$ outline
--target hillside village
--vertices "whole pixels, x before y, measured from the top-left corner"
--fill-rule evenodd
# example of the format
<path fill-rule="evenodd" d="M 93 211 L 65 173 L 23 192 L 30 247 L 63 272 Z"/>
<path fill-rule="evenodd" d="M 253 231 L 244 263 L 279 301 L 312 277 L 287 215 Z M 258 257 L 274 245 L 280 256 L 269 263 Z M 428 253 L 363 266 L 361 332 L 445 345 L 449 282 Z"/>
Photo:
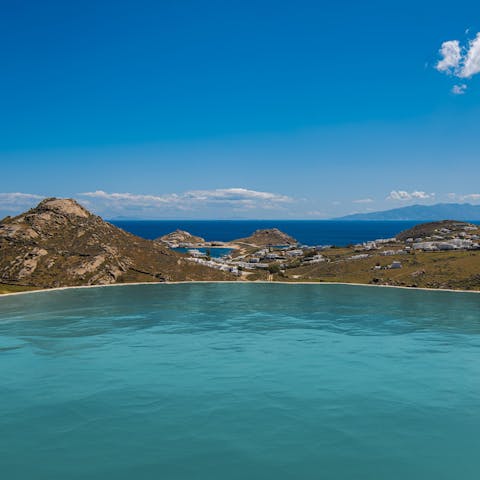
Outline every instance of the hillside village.
<path fill-rule="evenodd" d="M 480 287 L 480 282 L 477 277 L 480 270 L 476 264 L 480 258 L 477 254 L 480 249 L 480 231 L 479 226 L 464 222 L 443 221 L 422 224 L 400 233 L 395 238 L 379 239 L 345 247 L 330 245 L 301 245 L 295 240 L 279 231 L 257 231 L 251 237 L 230 242 L 182 242 L 182 246 L 188 249 L 186 256 L 188 261 L 233 274 L 240 278 L 248 280 L 321 281 L 339 281 L 416 287 L 421 286 L 453 288 L 456 280 L 466 289 Z M 465 257 L 469 259 L 469 267 L 462 270 L 471 277 L 461 279 L 458 272 L 447 278 L 436 270 L 446 271 L 465 261 Z M 216 257 L 210 254 L 216 246 L 232 249 L 227 255 Z M 173 249 L 179 244 L 169 244 Z"/>

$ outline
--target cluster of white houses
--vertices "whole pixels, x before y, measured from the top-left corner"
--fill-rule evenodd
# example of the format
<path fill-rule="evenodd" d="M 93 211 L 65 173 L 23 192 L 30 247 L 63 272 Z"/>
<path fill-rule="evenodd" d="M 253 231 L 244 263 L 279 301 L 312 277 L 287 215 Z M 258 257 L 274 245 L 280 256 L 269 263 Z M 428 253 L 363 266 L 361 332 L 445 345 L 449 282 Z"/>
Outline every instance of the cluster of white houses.
<path fill-rule="evenodd" d="M 242 275 L 242 271 L 253 271 L 257 269 L 270 270 L 274 267 L 283 270 L 294 267 L 332 261 L 320 253 L 324 250 L 333 247 L 329 245 L 313 247 L 309 246 L 291 245 L 292 246 L 259 247 L 255 250 L 240 254 L 228 254 L 222 257 L 212 258 L 206 253 L 194 248 L 188 250 L 188 261 L 199 263 L 206 266 L 238 275 Z M 355 254 L 337 261 L 353 261 L 365 259 L 374 255 L 389 256 L 407 255 L 416 251 L 428 252 L 454 250 L 473 250 L 480 249 L 480 236 L 476 226 L 462 225 L 461 230 L 453 231 L 446 228 L 435 230 L 434 234 L 423 238 L 408 238 L 404 241 L 394 238 L 380 239 L 356 244 L 353 249 Z M 400 260 L 395 260 L 386 266 L 377 266 L 373 269 L 394 269 L 403 268 Z M 216 242 L 211 242 L 210 246 L 214 246 Z M 209 247 L 206 242 L 202 247 Z M 225 248 L 229 244 L 223 244 Z"/>
<path fill-rule="evenodd" d="M 429 251 L 435 251 L 458 250 L 475 250 L 480 249 L 479 243 L 470 239 L 455 238 L 446 240 L 426 241 L 417 241 L 412 243 L 411 246 L 414 250 Z"/>
<path fill-rule="evenodd" d="M 405 240 L 403 248 L 393 248 L 386 250 L 382 250 L 383 249 L 390 244 L 398 247 L 399 242 L 396 238 L 386 239 L 380 239 L 355 245 L 354 250 L 358 252 L 381 250 L 381 255 L 387 256 L 392 255 L 400 255 L 409 253 L 413 250 L 425 251 L 426 252 L 454 250 L 476 250 L 480 249 L 480 236 L 463 231 L 453 233 L 447 229 L 441 229 L 437 234 L 423 238 L 409 238 Z M 366 258 L 363 253 L 349 257 L 354 260 L 357 259 Z"/>
<path fill-rule="evenodd" d="M 395 238 L 389 238 L 385 239 L 378 239 L 361 243 L 355 245 L 354 248 L 357 251 L 364 251 L 377 250 L 384 247 L 385 245 L 394 243 L 398 243 L 397 239 Z"/>
<path fill-rule="evenodd" d="M 433 235 L 423 238 L 410 238 L 406 239 L 406 244 L 415 250 L 428 251 L 464 250 L 475 250 L 480 249 L 480 236 L 476 233 L 472 233 L 478 231 L 478 227 L 471 225 L 463 225 L 461 231 L 453 231 L 448 228 L 444 228 L 438 229 Z"/>
<path fill-rule="evenodd" d="M 239 272 L 238 266 L 234 266 L 222 261 L 222 258 L 212 259 L 190 257 L 185 260 L 189 261 L 222 271 L 229 272 L 235 275 L 240 275 L 240 270 Z"/>
<path fill-rule="evenodd" d="M 244 271 L 252 271 L 258 269 L 268 270 L 274 264 L 283 270 L 293 263 L 297 266 L 302 265 L 309 265 L 326 261 L 327 259 L 318 252 L 326 247 L 294 246 L 290 246 L 286 247 L 280 246 L 278 247 L 264 247 L 248 254 L 240 255 L 235 257 L 228 255 L 216 258 L 211 258 L 205 253 L 197 249 L 192 249 L 188 250 L 189 257 L 187 260 L 213 268 L 239 275 Z"/>

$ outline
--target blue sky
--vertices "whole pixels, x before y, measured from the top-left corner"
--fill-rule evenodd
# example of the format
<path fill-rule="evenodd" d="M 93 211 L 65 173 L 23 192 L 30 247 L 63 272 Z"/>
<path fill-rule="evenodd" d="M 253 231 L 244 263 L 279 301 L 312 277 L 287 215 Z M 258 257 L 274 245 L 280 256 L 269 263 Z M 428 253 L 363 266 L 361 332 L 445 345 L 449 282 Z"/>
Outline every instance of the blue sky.
<path fill-rule="evenodd" d="M 244 1 L 96 1 L 76 2 L 52 1 L 7 2 L 1 10 L 0 39 L 2 46 L 0 85 L 0 216 L 24 210 L 44 196 L 72 196 L 105 217 L 156 218 L 326 218 L 358 211 L 380 210 L 415 203 L 458 201 L 480 202 L 479 165 L 480 74 L 476 73 L 476 36 L 480 29 L 480 3 L 474 2 L 404 1 L 400 2 Z"/>

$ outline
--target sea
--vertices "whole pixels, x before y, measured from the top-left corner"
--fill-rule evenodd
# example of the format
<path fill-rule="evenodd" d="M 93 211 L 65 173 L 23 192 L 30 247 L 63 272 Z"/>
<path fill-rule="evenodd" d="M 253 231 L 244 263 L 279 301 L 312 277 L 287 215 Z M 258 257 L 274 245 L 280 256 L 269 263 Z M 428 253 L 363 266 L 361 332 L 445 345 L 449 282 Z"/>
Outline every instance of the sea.
<path fill-rule="evenodd" d="M 155 479 L 178 480 L 339 480 L 366 479 L 478 480 L 480 469 L 479 443 L 480 419 L 480 294 L 339 285 L 210 283 L 137 285 L 47 291 L 0 298 L 0 461 L 2 478 L 20 480 L 145 480 Z"/>
<path fill-rule="evenodd" d="M 208 241 L 228 241 L 249 236 L 257 229 L 277 228 L 293 237 L 303 244 L 308 245 L 330 245 L 343 246 L 381 238 L 390 238 L 402 231 L 422 222 L 416 221 L 345 221 L 323 220 L 178 220 L 143 221 L 110 220 L 110 222 L 123 229 L 141 237 L 149 239 L 154 239 L 178 229 L 184 230 L 194 235 L 203 237 Z"/>

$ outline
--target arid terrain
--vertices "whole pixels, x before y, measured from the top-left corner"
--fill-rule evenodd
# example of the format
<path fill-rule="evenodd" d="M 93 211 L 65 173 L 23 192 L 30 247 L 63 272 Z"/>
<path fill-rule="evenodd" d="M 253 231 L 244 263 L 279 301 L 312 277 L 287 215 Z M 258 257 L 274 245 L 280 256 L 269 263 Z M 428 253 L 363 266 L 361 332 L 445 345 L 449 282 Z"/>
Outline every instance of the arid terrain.
<path fill-rule="evenodd" d="M 74 200 L 49 198 L 43 201 L 36 207 L 16 217 L 8 217 L 0 222 L 0 293 L 7 293 L 57 287 L 143 282 L 192 281 L 232 281 L 339 282 L 412 287 L 480 290 L 480 227 L 465 222 L 447 221 L 420 224 L 389 239 L 381 239 L 345 247 L 299 245 L 295 239 L 277 229 L 257 230 L 251 236 L 230 242 L 207 242 L 202 238 L 179 230 L 154 241 L 144 239 L 128 233 L 92 214 Z M 208 253 L 199 252 L 196 248 L 209 246 L 219 244 L 231 247 L 230 254 L 220 258 L 211 258 Z M 191 249 L 184 255 L 171 250 L 171 245 L 182 245 Z"/>
<path fill-rule="evenodd" d="M 231 276 L 223 272 L 185 261 L 183 257 L 159 242 L 142 239 L 116 227 L 89 212 L 73 199 L 45 199 L 36 207 L 21 215 L 6 218 L 0 222 L 0 291 L 14 291 L 33 288 L 46 288 L 81 285 L 100 285 L 116 283 L 177 281 L 182 280 L 203 280 L 207 279 L 228 280 Z"/>

